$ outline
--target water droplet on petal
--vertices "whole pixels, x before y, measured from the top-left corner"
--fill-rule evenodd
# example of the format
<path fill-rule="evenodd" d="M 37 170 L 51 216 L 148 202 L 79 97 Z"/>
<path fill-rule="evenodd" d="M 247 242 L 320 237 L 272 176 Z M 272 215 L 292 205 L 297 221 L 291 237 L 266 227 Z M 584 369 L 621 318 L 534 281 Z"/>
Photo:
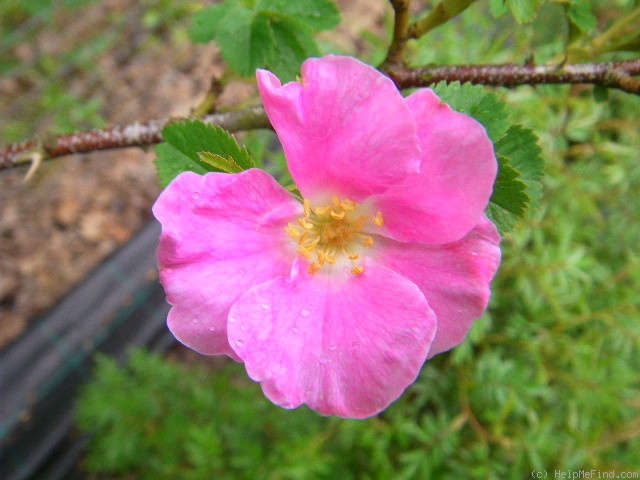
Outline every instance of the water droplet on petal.
<path fill-rule="evenodd" d="M 246 270 L 245 268 L 241 268 L 239 271 L 240 274 L 242 275 L 246 274 Z"/>
<path fill-rule="evenodd" d="M 299 332 L 299 328 L 296 326 L 295 325 L 292 329 L 292 331 L 295 335 L 296 334 Z"/>
<path fill-rule="evenodd" d="M 242 331 L 246 331 L 246 327 L 247 329 L 246 325 L 242 324 L 240 327 L 240 328 Z"/>
<path fill-rule="evenodd" d="M 211 326 L 210 328 L 209 326 L 209 331 L 213 332 L 217 329 L 215 327 Z"/>
<path fill-rule="evenodd" d="M 270 310 L 270 308 L 271 308 L 269 304 L 263 304 L 261 305 L 262 309 L 266 310 Z"/>
<path fill-rule="evenodd" d="M 310 315 L 310 311 L 307 309 L 302 309 L 300 313 L 301 316 L 304 317 L 308 317 Z"/>
<path fill-rule="evenodd" d="M 198 192 L 193 192 L 193 195 L 192 196 L 194 200 L 198 200 L 200 197 L 200 193 Z"/>
<path fill-rule="evenodd" d="M 352 344 L 352 348 L 355 349 L 356 349 L 360 347 L 360 343 L 358 342 L 353 342 Z"/>
<path fill-rule="evenodd" d="M 330 351 L 334 351 L 339 347 L 336 345 L 331 345 L 329 348 Z"/>
<path fill-rule="evenodd" d="M 240 339 L 235 342 L 238 347 L 242 347 L 244 344 L 243 340 L 240 340 Z"/>
<path fill-rule="evenodd" d="M 235 323 L 237 321 L 237 317 L 233 316 L 229 316 L 229 322 L 231 323 Z"/>
<path fill-rule="evenodd" d="M 198 317 L 194 317 L 192 320 L 193 323 L 197 323 L 199 322 L 199 318 Z"/>

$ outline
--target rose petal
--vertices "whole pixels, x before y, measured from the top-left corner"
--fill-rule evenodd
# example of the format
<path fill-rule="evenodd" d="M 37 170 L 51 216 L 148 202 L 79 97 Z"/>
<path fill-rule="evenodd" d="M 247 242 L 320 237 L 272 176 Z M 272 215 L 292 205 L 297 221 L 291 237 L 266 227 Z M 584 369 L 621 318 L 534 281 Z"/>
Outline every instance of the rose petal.
<path fill-rule="evenodd" d="M 420 175 L 409 176 L 402 184 L 396 185 L 387 192 L 371 200 L 383 212 L 385 221 L 385 235 L 398 240 L 442 244 L 460 239 L 478 223 L 490 198 L 497 171 L 497 164 L 492 143 L 482 125 L 469 116 L 452 110 L 429 89 L 422 89 L 407 97 L 406 101 L 416 122 L 418 135 L 423 152 Z"/>
<path fill-rule="evenodd" d="M 345 274 L 345 278 L 334 278 L 321 272 L 310 276 L 303 268 L 295 278 L 280 278 L 253 288 L 240 298 L 230 311 L 228 332 L 231 345 L 244 361 L 249 377 L 262 383 L 265 395 L 277 404 L 290 409 L 304 403 L 323 414 L 360 418 L 376 414 L 395 400 L 416 377 L 423 363 L 436 329 L 433 312 L 416 286 L 404 278 L 380 265 L 372 264 L 360 275 Z"/>
<path fill-rule="evenodd" d="M 231 304 L 250 287 L 281 275 L 289 275 L 296 248 L 284 230 L 287 222 L 301 214 L 301 204 L 264 171 L 253 169 L 237 174 L 210 173 L 203 176 L 190 172 L 182 173 L 163 191 L 153 207 L 154 216 L 163 224 L 158 256 L 161 281 L 167 294 L 167 301 L 173 305 L 168 318 L 168 326 L 179 341 L 203 354 L 225 354 L 238 358 L 229 346 L 226 331 L 227 316 Z"/>
<path fill-rule="evenodd" d="M 415 126 L 407 106 L 391 80 L 373 68 L 353 58 L 329 55 L 319 59 L 309 59 L 302 65 L 302 84 L 294 81 L 283 86 L 273 74 L 264 70 L 258 70 L 257 75 L 260 92 L 267 114 L 282 143 L 291 174 L 303 196 L 319 203 L 334 194 L 360 201 L 372 194 L 382 192 L 408 174 L 418 172 L 420 158 Z"/>
<path fill-rule="evenodd" d="M 473 229 L 461 240 L 446 245 L 429 245 L 413 243 L 401 243 L 383 238 L 378 239 L 374 245 L 375 251 L 375 260 L 407 278 L 419 287 L 436 315 L 438 326 L 436 335 L 429 352 L 429 357 L 454 347 L 464 339 L 475 319 L 479 318 L 486 308 L 490 297 L 490 282 L 496 271 L 500 262 L 499 235 L 494 225 L 484 216 L 481 223 Z"/>

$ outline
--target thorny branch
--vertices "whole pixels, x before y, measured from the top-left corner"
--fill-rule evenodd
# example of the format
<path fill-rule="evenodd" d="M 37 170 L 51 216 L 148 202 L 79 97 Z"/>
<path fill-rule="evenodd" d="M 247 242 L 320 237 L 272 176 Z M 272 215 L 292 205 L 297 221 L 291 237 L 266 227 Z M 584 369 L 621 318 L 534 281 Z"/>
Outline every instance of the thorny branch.
<path fill-rule="evenodd" d="M 626 61 L 583 64 L 570 64 L 557 66 L 541 65 L 469 65 L 409 68 L 398 64 L 382 66 L 382 71 L 392 79 L 400 89 L 433 85 L 441 81 L 451 82 L 456 81 L 485 85 L 513 87 L 521 85 L 554 84 L 591 84 L 614 88 L 630 93 L 640 95 L 640 79 L 633 77 L 640 74 L 640 59 Z M 178 119 L 166 119 L 57 136 L 48 141 L 34 140 L 8 145 L 0 150 L 0 170 L 26 164 L 37 165 L 40 161 L 71 154 L 134 146 L 141 147 L 161 142 L 161 130 L 168 123 Z M 271 128 L 263 107 L 252 107 L 243 110 L 209 115 L 200 118 L 205 122 L 220 126 L 232 132 L 260 128 Z"/>
<path fill-rule="evenodd" d="M 640 59 L 615 62 L 549 65 L 472 65 L 409 67 L 403 61 L 404 50 L 408 41 L 421 36 L 456 16 L 477 0 L 441 0 L 426 16 L 411 23 L 411 0 L 389 0 L 395 13 L 393 37 L 385 60 L 379 68 L 394 81 L 398 88 L 423 87 L 432 85 L 442 81 L 450 82 L 457 81 L 485 85 L 512 87 L 523 85 L 552 84 L 592 84 L 621 90 L 630 93 L 640 95 L 640 79 L 633 76 L 640 75 Z M 74 153 L 85 153 L 102 150 L 135 146 L 142 147 L 162 142 L 161 133 L 163 127 L 176 119 L 165 119 L 57 136 L 46 140 L 34 139 L 0 148 L 0 170 L 30 164 L 28 178 L 42 161 Z M 205 122 L 220 126 L 232 132 L 237 131 L 271 127 L 263 107 L 252 107 L 227 113 L 217 113 L 200 117 Z M 194 115 L 207 111 L 217 95 L 220 85 L 214 84 L 213 99 Z"/>
<path fill-rule="evenodd" d="M 161 132 L 164 126 L 179 119 L 171 119 L 155 120 L 145 123 L 138 122 L 123 126 L 118 126 L 57 136 L 47 140 L 34 139 L 23 142 L 8 145 L 0 150 L 0 170 L 26 164 L 37 165 L 41 161 L 75 153 L 85 153 L 102 150 L 135 146 L 142 147 L 162 142 Z M 243 110 L 207 115 L 199 118 L 206 123 L 220 126 L 231 132 L 261 128 L 272 128 L 262 107 L 251 107 Z"/>
<path fill-rule="evenodd" d="M 640 74 L 640 59 L 622 61 L 582 64 L 548 65 L 517 65 L 513 64 L 491 65 L 468 65 L 423 67 L 411 68 L 400 65 L 386 65 L 382 67 L 383 72 L 390 76 L 399 88 L 420 87 L 429 86 L 442 81 L 450 82 L 457 81 L 486 85 L 512 87 L 523 85 L 554 84 L 592 84 L 621 90 L 625 92 L 640 95 L 640 79 L 634 77 Z"/>
<path fill-rule="evenodd" d="M 634 77 L 640 74 L 640 58 L 626 61 L 585 64 L 570 64 L 557 66 L 543 65 L 467 65 L 411 68 L 397 64 L 381 66 L 382 71 L 390 77 L 400 89 L 433 85 L 441 81 L 451 82 L 456 81 L 485 85 L 513 87 L 521 85 L 554 84 L 590 84 L 619 89 L 625 92 L 640 95 L 640 79 Z M 57 136 L 48 141 L 34 140 L 9 145 L 0 149 L 0 170 L 26 164 L 37 165 L 40 161 L 71 154 L 134 146 L 141 147 L 161 142 L 161 130 L 168 123 L 178 119 L 166 119 Z M 260 128 L 271 128 L 263 107 L 251 107 L 243 110 L 209 115 L 200 118 L 207 123 L 218 125 L 232 132 Z"/>

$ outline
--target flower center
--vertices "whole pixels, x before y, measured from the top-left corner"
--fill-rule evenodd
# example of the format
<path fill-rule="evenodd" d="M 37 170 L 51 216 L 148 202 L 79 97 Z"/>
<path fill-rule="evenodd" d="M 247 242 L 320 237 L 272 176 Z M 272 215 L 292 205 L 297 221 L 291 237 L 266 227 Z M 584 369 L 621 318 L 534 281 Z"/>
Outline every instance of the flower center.
<path fill-rule="evenodd" d="M 296 242 L 298 246 L 297 252 L 310 262 L 309 273 L 314 274 L 327 264 L 331 265 L 344 258 L 351 261 L 351 274 L 363 274 L 364 267 L 356 264 L 363 249 L 373 244 L 373 238 L 362 231 L 369 218 L 377 228 L 382 226 L 384 222 L 381 211 L 374 216 L 369 216 L 358 212 L 360 205 L 355 201 L 334 196 L 331 204 L 319 206 L 312 208 L 307 198 L 303 200 L 304 216 L 298 219 L 298 225 L 291 223 L 284 229 Z"/>

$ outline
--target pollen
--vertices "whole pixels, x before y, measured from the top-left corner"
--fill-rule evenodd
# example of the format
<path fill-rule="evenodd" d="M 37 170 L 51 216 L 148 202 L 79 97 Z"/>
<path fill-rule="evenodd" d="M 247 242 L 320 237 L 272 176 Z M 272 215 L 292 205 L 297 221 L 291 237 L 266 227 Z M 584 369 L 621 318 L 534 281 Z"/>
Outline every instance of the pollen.
<path fill-rule="evenodd" d="M 364 249 L 373 245 L 374 241 L 370 234 L 372 230 L 383 226 L 384 222 L 382 213 L 377 211 L 375 215 L 363 213 L 364 208 L 358 203 L 348 198 L 341 198 L 334 194 L 329 204 L 312 206 L 308 199 L 303 199 L 303 208 L 304 216 L 297 219 L 297 225 L 291 222 L 284 228 L 288 235 L 295 240 L 298 253 L 309 262 L 309 273 L 314 274 L 320 271 L 328 265 L 342 264 L 347 261 L 350 266 L 350 272 L 355 275 L 361 275 L 364 271 L 364 266 L 357 263 L 361 258 Z"/>
<path fill-rule="evenodd" d="M 379 227 L 382 227 L 384 224 L 384 220 L 381 212 L 379 210 L 376 215 L 372 218 L 373 223 Z"/>

